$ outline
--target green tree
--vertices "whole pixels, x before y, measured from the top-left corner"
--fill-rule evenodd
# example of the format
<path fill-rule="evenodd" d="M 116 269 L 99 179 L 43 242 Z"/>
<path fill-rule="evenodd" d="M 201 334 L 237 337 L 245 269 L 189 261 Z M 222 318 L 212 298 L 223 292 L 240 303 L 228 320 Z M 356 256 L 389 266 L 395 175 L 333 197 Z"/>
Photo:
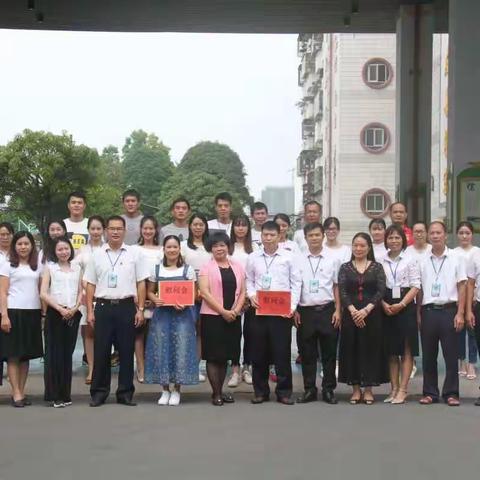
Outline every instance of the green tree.
<path fill-rule="evenodd" d="M 76 145 L 71 135 L 64 132 L 59 136 L 48 132 L 25 130 L 0 150 L 0 173 L 3 177 L 0 186 L 0 197 L 11 196 L 18 214 L 33 218 L 39 229 L 42 230 L 51 218 L 66 216 L 66 199 L 69 193 L 74 190 L 86 190 L 94 185 L 97 171 L 100 161 L 97 151 L 84 145 Z"/>
<path fill-rule="evenodd" d="M 175 168 L 170 159 L 169 148 L 160 141 L 156 135 L 140 130 L 136 130 L 126 139 L 125 144 L 122 150 L 123 158 L 122 166 L 124 178 L 128 188 L 134 188 L 140 192 L 142 196 L 142 203 L 152 207 L 156 207 L 159 195 L 162 191 L 165 184 L 174 172 Z"/>
<path fill-rule="evenodd" d="M 214 201 L 215 195 L 219 192 L 229 190 L 231 186 L 226 180 L 215 175 L 201 171 L 196 171 L 184 172 L 183 170 L 177 169 L 176 173 L 171 177 L 168 183 L 163 190 L 159 200 L 159 208 L 158 217 L 160 222 L 164 224 L 171 221 L 170 212 L 170 207 L 173 200 L 179 196 L 183 196 L 189 200 L 193 212 L 201 212 L 209 218 L 215 218 Z M 241 199 L 233 192 L 233 206 L 235 214 L 241 212 Z"/>
<path fill-rule="evenodd" d="M 238 154 L 228 146 L 217 142 L 203 141 L 190 148 L 185 154 L 178 166 L 182 172 L 199 171 L 214 174 L 225 180 L 230 186 L 226 189 L 231 193 L 236 195 L 243 205 L 250 204 L 252 200 L 246 185 L 246 174 L 244 166 Z"/>

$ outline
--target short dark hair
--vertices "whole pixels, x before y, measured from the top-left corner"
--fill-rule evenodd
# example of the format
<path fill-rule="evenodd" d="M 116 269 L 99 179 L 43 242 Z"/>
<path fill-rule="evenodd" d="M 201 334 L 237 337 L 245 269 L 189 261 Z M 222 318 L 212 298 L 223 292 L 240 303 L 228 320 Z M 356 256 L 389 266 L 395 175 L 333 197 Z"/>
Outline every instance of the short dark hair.
<path fill-rule="evenodd" d="M 274 221 L 267 221 L 261 226 L 261 230 L 262 232 L 266 230 L 273 231 L 277 231 L 275 232 L 280 233 L 280 228 L 278 224 Z"/>
<path fill-rule="evenodd" d="M 328 217 L 324 220 L 323 225 L 324 229 L 327 230 L 329 226 L 333 223 L 339 231 L 340 229 L 340 222 L 338 218 L 333 216 L 329 216 L 331 217 Z"/>
<path fill-rule="evenodd" d="M 155 231 L 155 234 L 153 238 L 153 244 L 156 246 L 160 245 L 159 244 L 159 225 L 158 221 L 154 216 L 150 215 L 147 215 L 143 216 L 140 222 L 140 236 L 138 240 L 138 244 L 140 245 L 144 245 L 144 239 L 142 233 L 142 229 L 144 225 L 147 221 L 151 221 L 153 223 Z"/>
<path fill-rule="evenodd" d="M 137 190 L 133 189 L 127 189 L 122 195 L 122 203 L 126 198 L 127 197 L 135 197 L 140 203 L 141 197 L 141 196 L 139 192 Z"/>
<path fill-rule="evenodd" d="M 163 248 L 165 248 L 166 243 L 170 240 L 174 240 L 178 243 L 179 249 L 181 245 L 181 243 L 179 237 L 175 235 L 167 235 L 163 240 Z M 179 257 L 178 257 L 176 265 L 178 268 L 183 266 L 184 265 L 184 261 L 180 249 L 179 251 Z M 163 256 L 163 261 L 162 259 L 163 266 L 167 267 L 168 266 L 168 262 L 165 253 Z"/>
<path fill-rule="evenodd" d="M 173 210 L 176 204 L 179 203 L 186 203 L 188 207 L 189 211 L 191 208 L 190 202 L 184 197 L 182 195 L 181 197 L 177 197 L 177 198 L 173 200 L 170 206 L 170 210 Z"/>
<path fill-rule="evenodd" d="M 98 215 L 91 215 L 93 216 L 89 217 L 87 224 L 87 229 L 89 229 L 93 221 L 98 221 L 102 226 L 105 230 L 106 225 L 105 220 L 102 216 Z"/>
<path fill-rule="evenodd" d="M 10 234 L 13 235 L 14 235 L 14 229 L 13 225 L 9 222 L 1 222 L 0 225 L 0 229 L 3 228 L 7 229 Z"/>
<path fill-rule="evenodd" d="M 250 208 L 250 213 L 252 217 L 255 211 L 257 211 L 261 210 L 265 210 L 268 215 L 268 208 L 266 204 L 262 202 L 258 201 L 253 203 Z"/>
<path fill-rule="evenodd" d="M 118 215 L 110 215 L 106 220 L 106 226 L 108 227 L 111 221 L 121 221 L 125 229 L 126 225 L 126 222 L 124 218 L 122 216 Z"/>
<path fill-rule="evenodd" d="M 321 205 L 318 201 L 314 200 L 313 200 L 306 202 L 304 205 L 304 209 L 305 211 L 307 207 L 313 205 L 317 206 L 320 210 L 321 212 Z"/>
<path fill-rule="evenodd" d="M 381 226 L 384 230 L 386 229 L 386 225 L 385 221 L 381 218 L 375 218 L 371 220 L 369 224 L 369 230 L 370 230 L 376 225 Z"/>
<path fill-rule="evenodd" d="M 53 247 L 52 255 L 53 257 L 53 261 L 58 264 L 58 257 L 56 253 L 56 246 L 60 243 L 65 243 L 69 245 L 70 249 L 70 255 L 68 261 L 69 262 L 70 262 L 74 259 L 75 255 L 75 251 L 69 239 L 65 236 L 63 237 L 59 237 L 54 239 L 52 243 Z"/>
<path fill-rule="evenodd" d="M 445 233 L 447 233 L 447 229 L 445 223 L 439 220 L 435 220 L 431 222 L 430 223 L 428 226 L 428 230 L 435 224 L 436 224 L 440 225 Z"/>
<path fill-rule="evenodd" d="M 303 231 L 306 238 L 307 234 L 313 230 L 318 229 L 320 229 L 322 233 L 323 236 L 324 234 L 324 230 L 323 225 L 319 222 L 312 222 L 314 223 L 309 223 L 304 226 Z"/>
<path fill-rule="evenodd" d="M 9 257 L 10 265 L 16 269 L 18 267 L 20 262 L 18 254 L 16 251 L 16 244 L 22 237 L 27 237 L 32 247 L 29 257 L 28 261 L 30 268 L 34 271 L 36 271 L 38 267 L 38 253 L 36 248 L 34 239 L 31 233 L 27 231 L 23 230 L 14 234 L 10 248 Z"/>
<path fill-rule="evenodd" d="M 228 201 L 231 205 L 232 203 L 232 196 L 230 193 L 226 192 L 219 192 L 215 197 L 214 202 L 216 205 L 218 201 L 221 200 Z"/>
<path fill-rule="evenodd" d="M 273 221 L 275 222 L 279 219 L 283 221 L 289 225 L 290 227 L 291 223 L 290 218 L 287 214 L 283 213 L 278 213 L 274 216 Z"/>
<path fill-rule="evenodd" d="M 231 242 L 229 237 L 226 232 L 221 231 L 213 233 L 214 234 L 209 237 L 209 242 L 208 240 L 209 246 L 208 251 L 211 251 L 212 247 L 219 243 L 225 243 L 228 249 L 230 250 Z"/>
<path fill-rule="evenodd" d="M 463 227 L 465 227 L 469 229 L 472 234 L 474 233 L 474 229 L 473 224 L 469 221 L 460 221 L 457 226 L 456 228 L 456 232 L 458 235 L 459 230 Z"/>
<path fill-rule="evenodd" d="M 397 201 L 392 203 L 391 203 L 389 208 L 389 212 L 391 212 L 394 206 L 398 205 L 402 205 L 405 209 L 406 213 L 408 211 L 407 208 L 407 207 L 403 202 Z"/>
<path fill-rule="evenodd" d="M 407 239 L 403 229 L 400 225 L 396 224 L 392 224 L 386 229 L 385 233 L 384 242 L 385 248 L 387 248 L 388 250 L 387 244 L 387 240 L 390 235 L 392 235 L 392 233 L 396 233 L 401 237 L 402 241 L 402 250 L 404 250 L 408 245 Z"/>
<path fill-rule="evenodd" d="M 68 196 L 68 202 L 70 201 L 72 197 L 80 198 L 83 199 L 84 202 L 87 203 L 86 196 L 86 194 L 82 191 L 72 191 Z"/>

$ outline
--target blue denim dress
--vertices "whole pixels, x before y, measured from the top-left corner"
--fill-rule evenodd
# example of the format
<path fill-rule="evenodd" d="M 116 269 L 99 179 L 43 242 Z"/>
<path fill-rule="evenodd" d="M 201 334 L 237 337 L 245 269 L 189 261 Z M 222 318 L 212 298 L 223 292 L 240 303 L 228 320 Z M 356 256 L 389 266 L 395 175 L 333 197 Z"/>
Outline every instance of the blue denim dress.
<path fill-rule="evenodd" d="M 165 385 L 171 383 L 182 385 L 190 385 L 197 384 L 199 380 L 197 351 L 196 344 L 196 316 L 194 307 L 187 307 L 181 312 L 172 307 L 158 307 L 154 309 L 153 317 L 150 321 L 146 344 L 145 363 L 145 383 Z M 188 266 L 185 265 L 182 276 L 174 277 L 159 277 L 159 268 L 155 268 L 157 281 L 188 280 L 187 276 Z"/>

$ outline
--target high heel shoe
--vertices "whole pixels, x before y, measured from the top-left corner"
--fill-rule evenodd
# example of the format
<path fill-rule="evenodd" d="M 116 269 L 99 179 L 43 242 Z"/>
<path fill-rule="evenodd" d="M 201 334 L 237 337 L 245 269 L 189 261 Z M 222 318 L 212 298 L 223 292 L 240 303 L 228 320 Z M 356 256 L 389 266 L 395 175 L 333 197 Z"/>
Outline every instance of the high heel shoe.
<path fill-rule="evenodd" d="M 392 389 L 388 397 L 383 400 L 383 403 L 392 403 L 392 402 L 397 395 L 399 390 L 397 389 Z"/>
<path fill-rule="evenodd" d="M 391 402 L 392 405 L 397 405 L 404 404 L 406 403 L 407 393 L 408 393 L 407 390 L 403 389 L 399 389 L 396 396 L 395 397 Z M 399 395 L 401 395 L 400 399 L 399 396 Z"/>
<path fill-rule="evenodd" d="M 363 393 L 362 395 L 361 393 L 359 398 L 355 398 L 352 396 L 349 401 L 350 404 L 352 405 L 356 405 L 360 404 L 363 400 Z"/>

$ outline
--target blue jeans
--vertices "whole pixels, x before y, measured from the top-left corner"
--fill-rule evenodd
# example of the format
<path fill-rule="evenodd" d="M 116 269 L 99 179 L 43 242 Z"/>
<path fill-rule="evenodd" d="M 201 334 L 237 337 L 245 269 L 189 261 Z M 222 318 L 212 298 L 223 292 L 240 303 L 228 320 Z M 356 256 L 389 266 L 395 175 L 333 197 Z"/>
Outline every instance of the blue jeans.
<path fill-rule="evenodd" d="M 478 355 L 478 351 L 476 343 L 475 332 L 469 328 L 465 328 L 458 333 L 459 343 L 459 360 L 463 361 L 467 358 L 466 353 L 466 343 L 468 343 L 468 363 L 475 364 L 477 363 Z"/>

